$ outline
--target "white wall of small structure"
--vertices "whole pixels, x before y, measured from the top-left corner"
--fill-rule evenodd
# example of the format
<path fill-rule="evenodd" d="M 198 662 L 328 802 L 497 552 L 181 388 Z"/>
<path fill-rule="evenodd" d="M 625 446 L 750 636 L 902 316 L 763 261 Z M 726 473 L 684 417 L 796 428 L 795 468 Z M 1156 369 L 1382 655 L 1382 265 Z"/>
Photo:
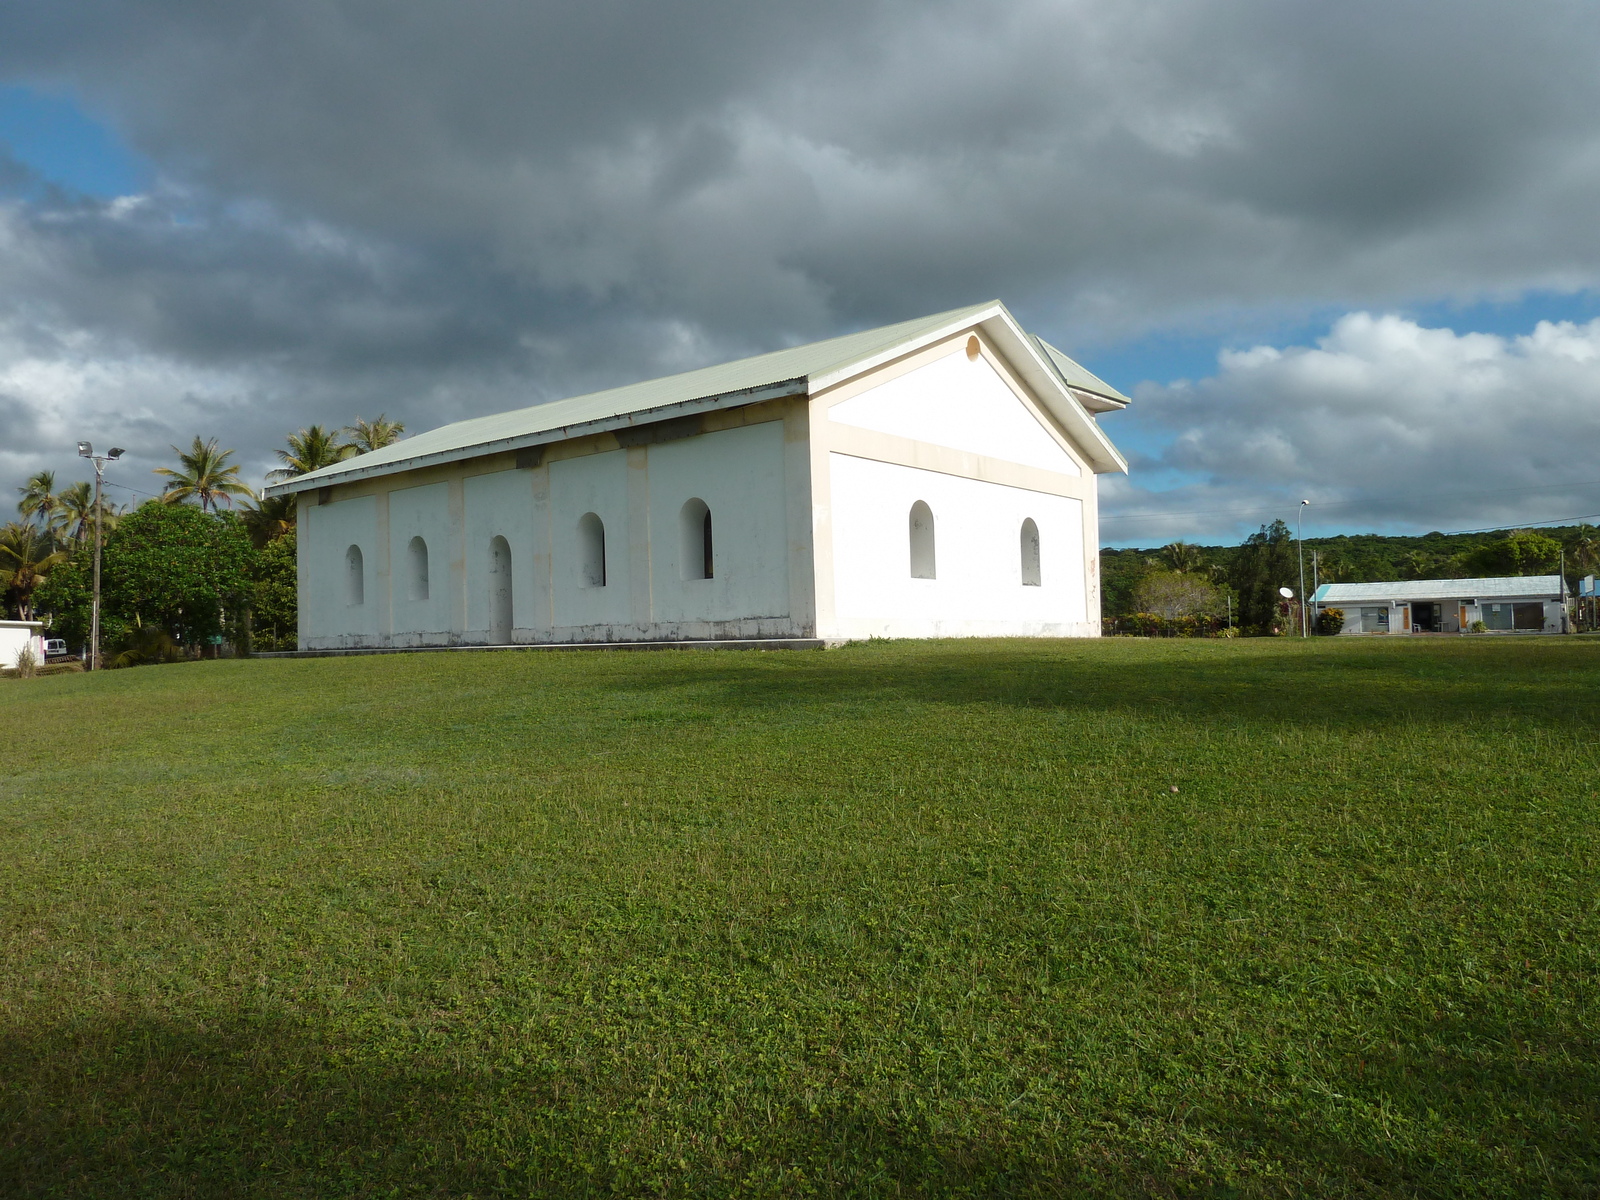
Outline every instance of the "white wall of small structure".
<path fill-rule="evenodd" d="M 964 333 L 828 391 L 707 414 L 704 434 L 655 444 L 624 445 L 608 433 L 548 446 L 537 466 L 516 467 L 514 454 L 503 454 L 300 494 L 301 647 L 305 649 L 746 638 L 1099 635 L 1097 484 L 1081 456 L 997 355 Z M 689 500 L 703 501 L 712 514 L 714 571 L 708 580 L 686 563 L 680 516 Z M 908 511 L 921 499 L 935 514 L 936 579 L 911 578 Z M 604 522 L 605 586 L 586 580 L 580 523 L 588 513 Z M 1040 541 L 1040 586 L 1023 585 L 1020 532 L 1026 518 L 1036 522 Z M 495 605 L 509 581 L 510 629 L 496 628 Z M 355 590 L 347 557 L 358 550 L 362 580 Z M 416 538 L 426 550 L 426 589 L 421 588 Z"/>
<path fill-rule="evenodd" d="M 14 669 L 23 650 L 31 645 L 37 660 L 41 665 L 44 661 L 43 640 L 41 632 L 42 625 L 36 622 L 0 621 L 0 669 Z"/>
<path fill-rule="evenodd" d="M 1507 630 L 1489 631 L 1498 633 L 1529 632 L 1564 633 L 1564 606 L 1560 600 L 1526 596 L 1512 597 L 1479 596 L 1476 604 L 1463 605 L 1460 598 L 1443 597 L 1421 603 L 1439 603 L 1442 607 L 1441 633 L 1457 633 L 1470 630 L 1473 623 L 1484 619 L 1484 610 L 1491 604 L 1516 604 L 1539 603 L 1543 606 L 1543 622 L 1541 630 Z M 1339 635 L 1360 635 L 1386 632 L 1393 635 L 1412 636 L 1411 622 L 1402 621 L 1402 616 L 1411 616 L 1413 601 L 1380 601 L 1368 602 L 1344 601 L 1328 601 L 1315 606 L 1320 610 L 1337 608 L 1345 613 L 1345 621 Z M 1387 609 L 1389 616 L 1388 629 L 1365 628 L 1361 618 L 1362 609 Z"/>

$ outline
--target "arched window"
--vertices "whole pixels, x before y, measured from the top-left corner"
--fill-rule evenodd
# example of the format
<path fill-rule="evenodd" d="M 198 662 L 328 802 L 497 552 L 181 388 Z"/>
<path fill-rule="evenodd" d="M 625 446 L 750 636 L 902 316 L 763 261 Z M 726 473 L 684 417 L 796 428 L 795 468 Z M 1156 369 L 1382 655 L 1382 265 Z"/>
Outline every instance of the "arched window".
<path fill-rule="evenodd" d="M 1033 519 L 1027 518 L 1022 523 L 1020 533 L 1020 550 L 1021 582 L 1023 586 L 1041 587 L 1040 538 L 1038 528 Z"/>
<path fill-rule="evenodd" d="M 347 550 L 345 557 L 346 565 L 346 599 L 349 606 L 361 606 L 364 602 L 364 561 L 362 552 L 359 546 L 352 544 Z"/>
<path fill-rule="evenodd" d="M 714 564 L 711 512 L 703 500 L 692 498 L 684 504 L 680 512 L 681 549 L 680 554 L 681 577 L 686 580 L 712 579 Z"/>
<path fill-rule="evenodd" d="M 419 535 L 411 539 L 408 546 L 408 597 L 412 602 L 429 600 L 429 566 L 427 545 Z"/>
<path fill-rule="evenodd" d="M 912 578 L 927 579 L 936 579 L 935 528 L 934 518 L 929 506 L 919 499 L 910 509 L 909 518 L 910 572 Z"/>
<path fill-rule="evenodd" d="M 604 524 L 597 514 L 590 512 L 580 517 L 577 528 L 580 566 L 580 582 L 583 587 L 605 587 L 607 582 L 606 559 L 606 541 Z"/>
<path fill-rule="evenodd" d="M 503 536 L 495 536 L 490 543 L 489 595 L 490 605 L 490 641 L 497 644 L 509 644 L 512 639 L 512 564 L 509 544 Z"/>

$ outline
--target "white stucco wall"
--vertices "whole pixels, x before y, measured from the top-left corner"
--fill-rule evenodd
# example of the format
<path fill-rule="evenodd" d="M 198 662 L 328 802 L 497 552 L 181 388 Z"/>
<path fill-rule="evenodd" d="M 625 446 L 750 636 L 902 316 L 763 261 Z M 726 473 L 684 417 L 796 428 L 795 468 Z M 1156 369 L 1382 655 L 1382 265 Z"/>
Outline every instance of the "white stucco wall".
<path fill-rule="evenodd" d="M 373 494 L 321 504 L 306 495 L 302 511 L 302 644 L 307 648 L 484 644 L 500 640 L 492 626 L 492 544 L 504 537 L 512 563 L 512 642 L 621 641 L 693 638 L 810 636 L 811 627 L 792 615 L 785 421 L 770 419 L 658 444 L 557 458 L 533 468 L 488 469 L 469 461 L 444 480 L 383 488 Z M 712 512 L 715 565 L 712 579 L 684 579 L 679 514 L 690 497 L 706 502 Z M 588 512 L 599 516 L 606 530 L 605 586 L 589 586 L 583 575 L 578 521 Z M 363 551 L 363 604 L 353 607 L 346 598 L 345 554 L 352 543 Z M 428 598 L 412 598 L 410 543 L 420 536 L 428 549 Z"/>
<path fill-rule="evenodd" d="M 332 644 L 358 646 L 379 644 L 378 612 L 383 590 L 379 576 L 379 545 L 376 496 L 363 496 L 312 507 L 306 512 L 307 534 L 298 551 L 305 565 L 300 602 L 304 635 L 313 644 Z M 360 547 L 365 570 L 362 604 L 350 604 L 346 588 L 346 554 L 351 544 Z"/>
<path fill-rule="evenodd" d="M 785 510 L 785 470 L 782 422 L 767 422 L 652 447 L 648 458 L 652 558 L 652 595 L 656 620 L 674 622 L 783 618 L 789 611 L 789 586 Z M 711 579 L 685 579 L 680 520 L 683 505 L 693 497 L 704 501 L 710 509 L 713 527 L 714 571 Z"/>
<path fill-rule="evenodd" d="M 1099 632 L 1087 609 L 1084 570 L 1084 514 L 1081 500 L 835 453 L 830 457 L 835 633 L 844 637 L 1031 636 L 1087 636 Z M 929 505 L 935 518 L 936 579 L 911 578 L 909 512 L 918 499 Z M 1036 521 L 1040 536 L 1041 586 L 1027 587 L 1021 583 L 1021 525 L 1027 517 Z"/>
<path fill-rule="evenodd" d="M 549 626 L 548 582 L 539 579 L 539 561 L 549 555 L 549 525 L 535 492 L 537 482 L 534 472 L 511 469 L 467 476 L 462 482 L 463 536 L 457 557 L 463 615 L 453 627 L 463 629 L 465 642 L 495 642 L 491 634 L 491 577 L 492 543 L 496 537 L 504 538 L 511 554 L 512 641 L 538 640 L 536 634 Z"/>
<path fill-rule="evenodd" d="M 388 494 L 389 524 L 389 552 L 391 567 L 391 630 L 397 638 L 424 644 L 447 633 L 452 627 L 451 529 L 449 515 L 449 485 L 442 482 L 429 485 L 395 490 Z M 420 537 L 427 548 L 428 570 L 427 599 L 412 599 L 410 542 Z"/>
<path fill-rule="evenodd" d="M 44 663 L 43 639 L 40 631 L 42 627 L 39 623 L 4 621 L 0 623 L 0 669 L 14 669 L 18 658 L 24 648 L 31 644 L 39 665 Z"/>
<path fill-rule="evenodd" d="M 619 450 L 554 462 L 549 465 L 554 626 L 564 630 L 594 629 L 594 640 L 630 640 L 640 634 L 633 627 L 633 565 L 630 547 L 633 531 L 630 521 L 628 486 L 628 451 Z M 606 551 L 606 586 L 588 587 L 581 577 L 582 556 L 578 528 L 581 517 L 593 511 L 604 524 Z"/>

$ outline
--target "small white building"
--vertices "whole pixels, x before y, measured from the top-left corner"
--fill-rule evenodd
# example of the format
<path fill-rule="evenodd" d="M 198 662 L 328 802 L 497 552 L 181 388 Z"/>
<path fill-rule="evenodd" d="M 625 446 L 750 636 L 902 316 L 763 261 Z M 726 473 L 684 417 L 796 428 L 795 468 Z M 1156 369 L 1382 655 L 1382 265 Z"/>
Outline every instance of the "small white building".
<path fill-rule="evenodd" d="M 1096 636 L 1099 630 L 1097 474 L 1127 471 L 1125 462 L 1097 424 L 1097 414 L 1124 408 L 1128 399 L 1020 326 L 1002 304 L 994 302 L 640 384 L 459 422 L 266 489 L 298 497 L 300 649 L 313 650 L 478 645 L 718 640 L 812 642 L 876 636 Z"/>
<path fill-rule="evenodd" d="M 1313 596 L 1314 609 L 1340 608 L 1346 619 L 1341 633 L 1454 633 L 1468 631 L 1480 620 L 1489 632 L 1533 632 L 1556 633 L 1565 632 L 1565 593 L 1560 575 L 1337 584 L 1323 584 Z"/>
<path fill-rule="evenodd" d="M 44 664 L 44 654 L 42 634 L 43 623 L 31 621 L 0 620 L 0 669 L 15 670 L 20 653 L 31 645 L 37 664 Z"/>

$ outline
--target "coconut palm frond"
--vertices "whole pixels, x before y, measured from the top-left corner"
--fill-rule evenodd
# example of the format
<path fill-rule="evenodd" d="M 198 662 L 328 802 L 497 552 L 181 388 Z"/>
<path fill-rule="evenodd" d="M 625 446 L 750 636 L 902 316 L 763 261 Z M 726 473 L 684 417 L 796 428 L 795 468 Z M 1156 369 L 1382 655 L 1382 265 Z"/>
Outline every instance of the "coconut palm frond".
<path fill-rule="evenodd" d="M 55 476 L 53 471 L 40 471 L 27 480 L 25 485 L 17 490 L 23 495 L 18 504 L 18 510 L 25 518 L 37 518 L 44 529 L 51 530 L 57 528 L 61 520 L 60 507 L 60 497 L 55 494 Z"/>
<path fill-rule="evenodd" d="M 235 451 L 220 450 L 215 437 L 204 442 L 196 435 L 190 450 L 186 452 L 174 446 L 180 465 L 180 469 L 156 468 L 155 473 L 168 477 L 169 481 L 164 488 L 162 498 L 170 502 L 198 501 L 203 510 L 212 511 L 219 502 L 231 504 L 233 496 L 254 497 L 253 491 L 239 479 L 239 466 L 227 464 Z"/>
<path fill-rule="evenodd" d="M 30 620 L 32 615 L 32 596 L 54 566 L 67 558 L 67 552 L 56 549 L 53 535 L 27 522 L 13 522 L 0 527 L 0 585 L 14 606 L 20 620 Z"/>
<path fill-rule="evenodd" d="M 367 453 L 384 448 L 395 443 L 403 435 L 405 427 L 403 422 L 388 420 L 384 413 L 374 420 L 367 421 L 359 417 L 345 430 L 350 436 L 350 443 L 358 453 Z"/>
<path fill-rule="evenodd" d="M 295 531 L 297 515 L 296 499 L 292 494 L 259 499 L 241 509 L 241 520 L 254 545 L 259 549 Z"/>
<path fill-rule="evenodd" d="M 341 431 L 326 429 L 319 424 L 313 424 L 286 438 L 288 448 L 275 451 L 284 465 L 268 473 L 271 478 L 287 478 L 309 473 L 345 460 L 357 452 L 356 447 L 338 440 Z"/>

